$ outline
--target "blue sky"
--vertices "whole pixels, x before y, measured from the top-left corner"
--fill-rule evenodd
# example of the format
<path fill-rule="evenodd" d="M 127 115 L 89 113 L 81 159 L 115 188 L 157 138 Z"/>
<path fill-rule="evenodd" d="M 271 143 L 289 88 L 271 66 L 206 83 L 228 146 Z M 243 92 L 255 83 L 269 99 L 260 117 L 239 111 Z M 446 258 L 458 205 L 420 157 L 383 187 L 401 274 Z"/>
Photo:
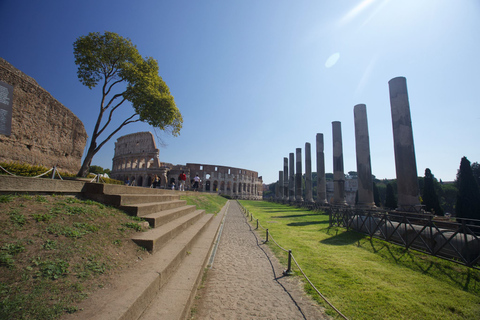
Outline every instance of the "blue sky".
<path fill-rule="evenodd" d="M 176 164 L 203 163 L 237 167 L 257 171 L 267 184 L 276 181 L 279 170 L 283 170 L 283 158 L 309 141 L 312 145 L 312 163 L 315 163 L 315 138 L 317 133 L 324 133 L 326 172 L 333 172 L 331 121 L 341 121 L 342 128 L 345 171 L 356 171 L 353 107 L 360 103 L 366 104 L 369 126 L 372 172 L 378 178 L 395 178 L 395 169 L 388 80 L 400 76 L 406 76 L 412 117 L 418 176 L 423 176 L 425 168 L 430 168 L 436 177 L 445 181 L 454 180 L 462 156 L 466 156 L 471 162 L 480 162 L 480 0 L 402 0 L 284 1 L 280 0 L 208 1 L 162 1 L 158 0 L 126 1 L 51 1 L 0 0 L 1 57 L 31 77 L 82 120 L 90 136 L 98 113 L 100 90 L 86 88 L 77 79 L 72 46 L 76 39 L 91 32 L 111 31 L 131 39 L 142 56 L 150 56 L 158 60 L 161 76 L 169 87 L 184 120 L 180 136 L 172 137 L 160 132 L 159 136 L 166 145 L 160 146 L 160 161 Z M 126 127 L 95 156 L 93 164 L 111 168 L 115 142 L 118 137 L 129 133 L 154 130 L 146 124 L 135 124 Z M 131 106 L 125 106 L 124 116 L 131 114 Z"/>

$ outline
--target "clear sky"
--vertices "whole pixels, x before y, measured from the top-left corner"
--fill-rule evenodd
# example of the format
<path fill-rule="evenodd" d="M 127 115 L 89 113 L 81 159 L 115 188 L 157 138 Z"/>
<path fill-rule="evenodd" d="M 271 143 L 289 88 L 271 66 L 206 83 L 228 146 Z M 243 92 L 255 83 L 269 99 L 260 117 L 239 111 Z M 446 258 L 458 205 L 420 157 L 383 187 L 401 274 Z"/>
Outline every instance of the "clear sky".
<path fill-rule="evenodd" d="M 454 180 L 462 157 L 466 156 L 471 162 L 480 162 L 480 0 L 356 0 L 328 1 L 244 0 L 168 1 L 158 0 L 126 1 L 0 0 L 0 56 L 31 77 L 82 120 L 90 136 L 97 116 L 100 94 L 98 87 L 90 91 L 78 81 L 73 54 L 73 43 L 78 37 L 94 32 L 110 31 L 131 39 L 142 56 L 150 56 L 158 60 L 161 76 L 167 84 L 185 121 L 179 137 L 158 134 L 166 145 L 160 147 L 160 161 L 176 164 L 201 163 L 229 166 L 257 171 L 267 184 L 276 181 L 285 157 L 308 142 L 312 143 L 312 163 L 315 164 L 315 138 L 317 133 L 324 133 L 326 172 L 333 172 L 331 121 L 341 121 L 342 127 L 345 172 L 356 171 L 353 106 L 366 103 L 369 126 L 372 172 L 378 178 L 395 178 L 395 169 L 388 80 L 400 76 L 406 77 L 412 118 L 418 175 L 422 177 L 427 166 L 437 178 L 446 181 Z M 135 124 L 126 127 L 95 156 L 93 163 L 111 169 L 115 141 L 119 136 L 140 131 L 154 131 L 147 124 Z M 131 114 L 131 107 L 126 105 L 124 115 Z"/>

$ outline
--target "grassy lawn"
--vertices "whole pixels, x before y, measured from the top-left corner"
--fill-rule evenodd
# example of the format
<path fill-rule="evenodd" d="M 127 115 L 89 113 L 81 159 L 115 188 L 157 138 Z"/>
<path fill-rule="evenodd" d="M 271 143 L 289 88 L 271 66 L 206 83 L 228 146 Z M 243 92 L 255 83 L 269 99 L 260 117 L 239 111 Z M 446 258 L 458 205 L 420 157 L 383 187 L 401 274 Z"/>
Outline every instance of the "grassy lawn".
<path fill-rule="evenodd" d="M 320 212 L 307 211 L 286 205 L 256 201 L 239 201 L 248 209 L 264 228 L 268 228 L 270 233 L 279 244 L 286 249 L 290 249 L 300 266 L 322 294 L 349 319 L 480 319 L 480 272 L 451 262 L 413 251 L 408 251 L 401 247 L 354 232 L 346 232 L 345 228 L 329 227 L 329 217 Z M 316 293 L 306 281 L 305 289 L 335 318 L 340 318 Z M 270 240 L 269 245 L 283 264 L 287 266 L 287 255 Z M 301 275 L 297 268 L 292 262 L 294 273 Z M 259 234 L 265 239 L 265 231 L 260 228 Z M 250 223 L 255 227 L 255 220 Z"/>
<path fill-rule="evenodd" d="M 196 205 L 197 209 L 204 209 L 206 213 L 215 214 L 220 211 L 227 201 L 227 199 L 223 197 L 214 194 L 200 193 L 202 192 L 192 193 L 191 192 L 186 195 L 182 195 L 180 198 L 187 201 L 187 205 Z"/>

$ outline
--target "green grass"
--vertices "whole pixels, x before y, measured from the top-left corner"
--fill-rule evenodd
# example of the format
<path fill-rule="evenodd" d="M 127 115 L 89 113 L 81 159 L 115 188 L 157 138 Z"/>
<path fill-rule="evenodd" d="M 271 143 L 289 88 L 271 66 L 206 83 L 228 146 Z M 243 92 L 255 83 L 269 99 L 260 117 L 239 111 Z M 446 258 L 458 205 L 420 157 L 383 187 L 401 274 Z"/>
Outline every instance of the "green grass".
<path fill-rule="evenodd" d="M 413 251 L 408 251 L 401 247 L 354 232 L 348 232 L 344 229 L 335 227 L 330 228 L 328 216 L 318 212 L 308 211 L 285 205 L 255 201 L 240 201 L 274 238 L 284 249 L 290 249 L 300 266 L 322 294 L 349 319 L 480 319 L 480 271 L 469 268 L 431 256 Z M 329 315 L 340 318 L 306 283 L 305 288 L 326 310 Z M 283 264 L 287 265 L 287 255 L 270 241 L 269 245 Z M 265 240 L 265 231 L 260 229 L 259 233 Z M 293 265 L 293 270 L 299 275 L 297 267 Z M 255 220 L 250 223 L 255 227 Z"/>
<path fill-rule="evenodd" d="M 148 256 L 148 252 L 143 251 L 130 240 L 132 234 L 138 230 L 137 220 L 117 209 L 89 200 L 84 201 L 73 197 L 63 196 L 24 196 L 9 195 L 0 197 L 0 319 L 59 319 L 63 314 L 74 312 L 79 309 L 75 306 L 90 293 L 105 285 L 115 271 L 133 265 L 139 258 Z"/>
<path fill-rule="evenodd" d="M 194 195 L 182 195 L 180 200 L 186 200 L 188 205 L 195 205 L 199 209 L 203 209 L 206 213 L 215 214 L 219 212 L 228 200 L 226 198 L 219 196 L 215 194 L 198 193 Z"/>

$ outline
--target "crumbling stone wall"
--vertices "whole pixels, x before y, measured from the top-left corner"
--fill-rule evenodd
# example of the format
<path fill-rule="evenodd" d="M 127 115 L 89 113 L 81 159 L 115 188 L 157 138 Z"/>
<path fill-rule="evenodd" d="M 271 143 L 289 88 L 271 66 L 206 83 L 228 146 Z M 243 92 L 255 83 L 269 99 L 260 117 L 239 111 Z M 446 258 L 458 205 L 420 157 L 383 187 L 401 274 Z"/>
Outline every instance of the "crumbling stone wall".
<path fill-rule="evenodd" d="M 87 139 L 87 135 L 83 123 L 67 108 L 55 99 L 44 89 L 37 84 L 35 80 L 15 68 L 4 59 L 0 58 L 0 80 L 14 87 L 13 97 L 12 124 L 11 136 L 0 135 L 0 161 L 8 162 L 12 161 L 16 162 L 49 167 L 56 165 L 59 170 L 76 174 L 80 168 L 82 155 Z"/>

